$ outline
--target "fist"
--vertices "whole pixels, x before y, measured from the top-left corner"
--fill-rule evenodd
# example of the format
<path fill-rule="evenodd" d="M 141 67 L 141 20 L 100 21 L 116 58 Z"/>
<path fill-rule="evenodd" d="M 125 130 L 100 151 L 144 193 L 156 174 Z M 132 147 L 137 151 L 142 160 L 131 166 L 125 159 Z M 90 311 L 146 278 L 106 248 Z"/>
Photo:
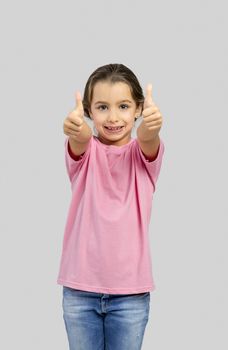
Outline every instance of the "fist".
<path fill-rule="evenodd" d="M 63 126 L 64 134 L 71 137 L 71 138 L 76 140 L 82 129 L 84 121 L 84 110 L 80 92 L 78 90 L 76 93 L 76 105 L 74 110 L 65 118 Z"/>
<path fill-rule="evenodd" d="M 143 121 L 147 129 L 152 131 L 155 137 L 156 136 L 160 130 L 162 125 L 162 116 L 160 111 L 156 105 L 155 104 L 152 97 L 152 84 L 148 84 L 146 90 L 146 94 L 144 102 L 142 115 L 143 117 Z"/>

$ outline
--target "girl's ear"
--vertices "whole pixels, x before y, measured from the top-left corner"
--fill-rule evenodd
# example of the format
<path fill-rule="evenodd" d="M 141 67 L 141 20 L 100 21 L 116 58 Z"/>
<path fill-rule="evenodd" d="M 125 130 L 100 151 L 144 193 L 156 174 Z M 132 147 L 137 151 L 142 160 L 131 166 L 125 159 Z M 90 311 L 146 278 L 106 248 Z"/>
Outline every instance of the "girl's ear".
<path fill-rule="evenodd" d="M 90 118 L 93 119 L 93 116 L 90 108 L 88 109 Z"/>
<path fill-rule="evenodd" d="M 139 105 L 136 109 L 135 113 L 135 117 L 137 117 L 137 118 L 141 116 L 143 109 L 143 104 L 139 104 Z"/>

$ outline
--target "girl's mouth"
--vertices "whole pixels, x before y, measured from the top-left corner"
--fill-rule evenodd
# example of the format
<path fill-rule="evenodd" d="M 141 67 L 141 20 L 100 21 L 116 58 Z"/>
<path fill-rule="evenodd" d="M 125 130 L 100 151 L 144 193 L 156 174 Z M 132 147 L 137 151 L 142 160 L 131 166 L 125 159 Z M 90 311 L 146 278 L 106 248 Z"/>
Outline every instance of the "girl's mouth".
<path fill-rule="evenodd" d="M 122 129 L 123 131 L 124 126 L 114 127 L 108 127 L 104 126 L 105 132 L 109 134 L 112 134 L 121 133 Z"/>

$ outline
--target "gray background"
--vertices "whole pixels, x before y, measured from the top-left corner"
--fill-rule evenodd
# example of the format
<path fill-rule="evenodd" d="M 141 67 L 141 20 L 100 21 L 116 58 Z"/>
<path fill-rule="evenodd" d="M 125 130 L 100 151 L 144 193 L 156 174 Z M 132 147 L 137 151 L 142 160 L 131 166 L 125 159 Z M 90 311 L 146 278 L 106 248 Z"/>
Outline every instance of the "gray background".
<path fill-rule="evenodd" d="M 150 317 L 144 337 L 143 348 L 160 350 L 227 349 L 227 280 L 227 197 L 227 101 L 224 96 L 227 91 L 227 10 L 225 1 L 116 1 L 111 2 L 105 1 L 84 2 L 74 1 L 1 1 L 0 17 L 1 53 L 0 57 L 1 117 L 0 139 L 1 161 L 1 239 L 0 246 L 1 290 L 0 311 L 1 329 L 0 348 L 5 350 L 12 349 L 67 349 L 68 345 L 62 317 L 62 287 L 56 284 L 62 245 L 63 233 L 71 192 L 64 161 L 64 147 L 63 120 L 75 104 L 75 92 L 78 88 L 83 94 L 84 85 L 90 74 L 99 66 L 110 63 L 123 63 L 135 72 L 144 90 L 148 82 L 153 83 L 153 98 L 163 114 L 163 126 L 160 133 L 166 148 L 153 204 L 150 233 L 153 268 L 156 290 L 151 293 Z"/>

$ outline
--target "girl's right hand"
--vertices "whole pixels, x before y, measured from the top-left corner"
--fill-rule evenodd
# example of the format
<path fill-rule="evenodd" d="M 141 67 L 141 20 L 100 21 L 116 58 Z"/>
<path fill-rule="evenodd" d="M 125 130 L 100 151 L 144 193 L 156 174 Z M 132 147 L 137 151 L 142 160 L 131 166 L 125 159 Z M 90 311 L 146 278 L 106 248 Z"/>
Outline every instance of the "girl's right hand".
<path fill-rule="evenodd" d="M 84 110 L 80 92 L 78 91 L 76 94 L 76 106 L 74 110 L 65 118 L 63 126 L 64 134 L 65 134 L 70 137 L 76 141 L 82 129 L 84 121 Z"/>

